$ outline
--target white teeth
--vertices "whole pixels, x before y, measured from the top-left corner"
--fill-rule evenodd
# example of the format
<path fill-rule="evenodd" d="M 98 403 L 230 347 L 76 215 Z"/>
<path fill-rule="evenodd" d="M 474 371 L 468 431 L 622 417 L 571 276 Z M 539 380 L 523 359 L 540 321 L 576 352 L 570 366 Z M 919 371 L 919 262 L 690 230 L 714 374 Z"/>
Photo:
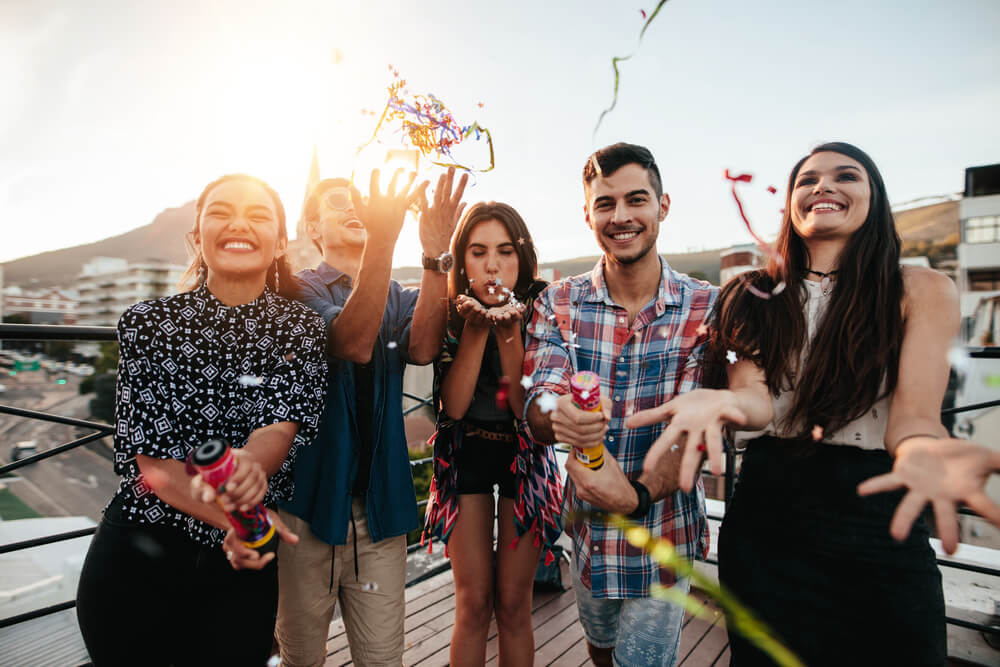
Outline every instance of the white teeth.
<path fill-rule="evenodd" d="M 815 211 L 819 210 L 823 210 L 838 211 L 843 210 L 843 206 L 836 204 L 826 202 L 822 202 L 812 206 L 811 210 Z"/>
<path fill-rule="evenodd" d="M 628 240 L 637 236 L 639 232 L 623 232 L 610 235 L 616 240 L 621 241 Z"/>
<path fill-rule="evenodd" d="M 224 246 L 225 249 L 242 249 L 253 250 L 253 246 L 248 242 L 234 241 L 229 241 Z"/>

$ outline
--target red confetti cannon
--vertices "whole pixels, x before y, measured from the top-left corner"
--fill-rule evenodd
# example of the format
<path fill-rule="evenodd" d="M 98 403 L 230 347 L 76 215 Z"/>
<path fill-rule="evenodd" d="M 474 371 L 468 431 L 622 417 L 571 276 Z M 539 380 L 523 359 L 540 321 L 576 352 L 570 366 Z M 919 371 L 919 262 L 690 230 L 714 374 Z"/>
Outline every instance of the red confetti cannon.
<path fill-rule="evenodd" d="M 263 554 L 276 551 L 279 541 L 276 537 L 276 531 L 263 505 L 259 503 L 247 511 L 237 510 L 226 515 L 240 540 L 247 546 Z M 221 493 L 222 487 L 235 471 L 236 461 L 229 443 L 222 439 L 211 439 L 206 441 L 194 451 L 191 461 L 205 482 Z"/>
<path fill-rule="evenodd" d="M 589 371 L 579 371 L 570 378 L 570 387 L 574 403 L 582 410 L 590 412 L 601 412 L 601 397 L 600 380 L 598 375 Z M 603 465 L 603 446 L 599 444 L 592 447 L 574 449 L 577 460 L 586 467 L 595 470 L 600 469 Z"/>

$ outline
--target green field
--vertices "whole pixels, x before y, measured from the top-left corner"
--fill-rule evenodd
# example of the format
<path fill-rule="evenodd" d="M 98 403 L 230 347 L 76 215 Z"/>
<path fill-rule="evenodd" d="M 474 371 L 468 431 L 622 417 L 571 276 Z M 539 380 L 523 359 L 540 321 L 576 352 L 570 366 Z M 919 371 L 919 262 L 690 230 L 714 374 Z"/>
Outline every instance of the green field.
<path fill-rule="evenodd" d="M 7 488 L 0 488 L 0 519 L 5 520 L 10 520 L 30 518 L 39 518 L 41 515 L 36 512 L 24 503 L 18 498 Z"/>

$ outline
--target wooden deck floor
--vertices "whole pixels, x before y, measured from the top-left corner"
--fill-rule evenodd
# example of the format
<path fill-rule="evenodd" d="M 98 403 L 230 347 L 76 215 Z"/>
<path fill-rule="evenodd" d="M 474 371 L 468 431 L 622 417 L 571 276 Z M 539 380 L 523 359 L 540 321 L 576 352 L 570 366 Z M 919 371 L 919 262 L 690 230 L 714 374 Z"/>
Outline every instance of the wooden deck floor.
<path fill-rule="evenodd" d="M 403 658 L 404 665 L 436 666 L 448 664 L 449 645 L 455 614 L 452 572 L 448 571 L 407 589 L 405 632 L 406 649 Z M 569 590 L 562 593 L 535 593 L 533 600 L 533 622 L 536 648 L 535 664 L 575 667 L 589 663 L 583 632 L 578 620 L 574 592 Z M 700 600 L 710 618 L 686 616 L 681 639 L 679 664 L 688 667 L 726 666 L 729 662 L 728 644 L 722 614 L 714 604 L 695 590 L 692 594 Z M 331 627 L 326 666 L 336 666 L 352 664 L 342 620 L 335 620 Z M 497 665 L 497 647 L 496 622 L 491 623 L 487 648 L 487 665 Z M 564 582 L 569 580 L 564 571 Z"/>

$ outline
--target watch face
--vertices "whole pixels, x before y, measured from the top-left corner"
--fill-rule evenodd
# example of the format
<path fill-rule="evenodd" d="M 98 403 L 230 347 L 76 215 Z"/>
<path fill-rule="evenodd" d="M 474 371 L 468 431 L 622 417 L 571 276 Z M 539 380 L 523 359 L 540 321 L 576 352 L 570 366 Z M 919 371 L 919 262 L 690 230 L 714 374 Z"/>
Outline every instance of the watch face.
<path fill-rule="evenodd" d="M 454 265 L 454 259 L 453 255 L 449 252 L 445 252 L 438 258 L 439 266 L 439 270 L 443 273 L 450 272 Z"/>

